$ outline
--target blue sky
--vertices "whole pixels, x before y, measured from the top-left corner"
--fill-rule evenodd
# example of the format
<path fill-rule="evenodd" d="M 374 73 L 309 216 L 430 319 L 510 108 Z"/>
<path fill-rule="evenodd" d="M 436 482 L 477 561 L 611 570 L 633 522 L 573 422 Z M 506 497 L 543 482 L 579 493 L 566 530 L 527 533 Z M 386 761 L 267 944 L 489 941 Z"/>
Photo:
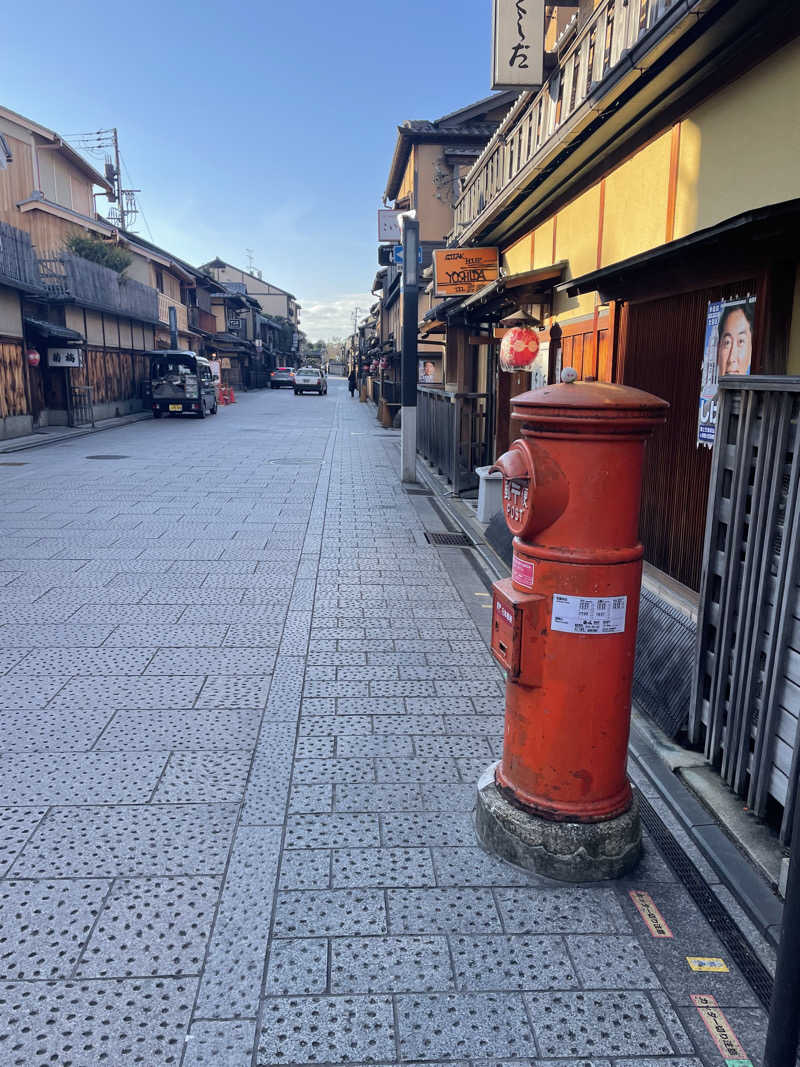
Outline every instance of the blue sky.
<path fill-rule="evenodd" d="M 248 3 L 144 1 L 98 9 L 95 3 L 40 0 L 36 4 L 18 5 L 3 27 L 2 104 L 66 136 L 117 125 L 124 160 L 151 231 L 139 220 L 135 230 L 197 265 L 216 256 L 246 267 L 245 248 L 254 249 L 254 263 L 268 279 L 296 294 L 304 308 L 300 324 L 313 339 L 346 333 L 356 304 L 366 308 L 376 265 L 376 212 L 386 181 L 398 123 L 407 118 L 435 118 L 489 94 L 490 1 L 409 0 L 400 8 L 367 3 L 363 0 Z"/>

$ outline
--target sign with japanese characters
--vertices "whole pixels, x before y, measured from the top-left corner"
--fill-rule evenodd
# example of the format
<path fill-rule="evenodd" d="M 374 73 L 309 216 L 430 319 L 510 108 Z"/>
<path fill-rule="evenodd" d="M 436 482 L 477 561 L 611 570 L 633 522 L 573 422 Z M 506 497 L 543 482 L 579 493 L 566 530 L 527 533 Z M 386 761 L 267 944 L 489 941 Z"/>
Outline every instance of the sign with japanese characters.
<path fill-rule="evenodd" d="M 438 249 L 433 252 L 434 276 L 434 295 L 444 297 L 466 295 L 476 292 L 499 277 L 499 255 L 497 247 L 483 247 L 481 248 Z"/>
<path fill-rule="evenodd" d="M 544 70 L 544 38 L 545 0 L 493 0 L 492 89 L 529 89 L 538 88 L 543 84 Z"/>
<path fill-rule="evenodd" d="M 611 597 L 579 597 L 554 594 L 551 623 L 551 630 L 577 634 L 607 635 L 625 632 L 627 596 Z"/>
<path fill-rule="evenodd" d="M 82 349 L 78 348 L 48 348 L 48 366 L 53 367 L 80 367 L 83 365 L 82 356 Z"/>
<path fill-rule="evenodd" d="M 672 939 L 673 935 L 666 921 L 649 893 L 641 890 L 630 890 L 629 894 L 631 899 L 654 938 L 663 939 Z"/>
<path fill-rule="evenodd" d="M 693 994 L 691 998 L 701 1018 L 727 1065 L 752 1065 L 745 1051 L 727 1019 L 714 997 L 710 995 Z"/>
<path fill-rule="evenodd" d="M 378 209 L 378 242 L 392 242 L 396 244 L 400 243 L 401 239 L 400 223 L 399 219 L 402 211 L 393 209 Z"/>

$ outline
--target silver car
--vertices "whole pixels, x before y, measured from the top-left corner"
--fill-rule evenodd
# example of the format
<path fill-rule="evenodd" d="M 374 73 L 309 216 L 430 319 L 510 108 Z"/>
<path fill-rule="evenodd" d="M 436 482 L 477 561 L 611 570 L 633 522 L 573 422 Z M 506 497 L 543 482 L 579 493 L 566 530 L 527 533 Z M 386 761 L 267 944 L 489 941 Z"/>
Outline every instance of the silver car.
<path fill-rule="evenodd" d="M 327 379 L 323 370 L 319 367 L 305 366 L 300 368 L 295 372 L 294 383 L 294 391 L 295 395 L 308 391 L 317 392 L 319 396 L 327 393 Z"/>

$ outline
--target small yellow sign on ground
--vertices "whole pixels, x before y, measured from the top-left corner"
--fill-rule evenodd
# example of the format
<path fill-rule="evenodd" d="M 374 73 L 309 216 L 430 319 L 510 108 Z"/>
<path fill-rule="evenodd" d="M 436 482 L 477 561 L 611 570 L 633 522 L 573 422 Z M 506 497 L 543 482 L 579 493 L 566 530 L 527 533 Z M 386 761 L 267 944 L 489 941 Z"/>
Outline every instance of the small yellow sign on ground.
<path fill-rule="evenodd" d="M 633 902 L 654 938 L 672 938 L 673 934 L 650 894 L 644 891 L 632 890 L 629 894 Z"/>
<path fill-rule="evenodd" d="M 690 956 L 686 958 L 692 971 L 703 972 L 726 973 L 730 970 L 723 959 L 711 957 L 692 957 Z"/>

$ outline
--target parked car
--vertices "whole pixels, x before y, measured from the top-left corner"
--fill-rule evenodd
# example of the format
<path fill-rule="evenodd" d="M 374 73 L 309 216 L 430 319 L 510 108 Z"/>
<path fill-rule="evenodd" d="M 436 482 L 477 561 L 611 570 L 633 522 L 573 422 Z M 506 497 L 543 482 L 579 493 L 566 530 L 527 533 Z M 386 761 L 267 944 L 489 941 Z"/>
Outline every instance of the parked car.
<path fill-rule="evenodd" d="M 295 373 L 294 380 L 294 391 L 295 395 L 308 391 L 317 392 L 319 396 L 327 393 L 327 379 L 323 370 L 318 367 L 307 366 L 299 368 Z"/>
<path fill-rule="evenodd" d="M 295 379 L 295 373 L 291 367 L 278 367 L 270 374 L 270 389 L 280 388 L 284 386 L 293 387 Z"/>
<path fill-rule="evenodd" d="M 171 414 L 191 413 L 202 419 L 207 414 L 217 414 L 217 397 L 210 363 L 206 358 L 187 350 L 164 350 L 148 353 L 151 357 L 151 404 L 154 417 L 159 419 L 164 413 Z"/>

